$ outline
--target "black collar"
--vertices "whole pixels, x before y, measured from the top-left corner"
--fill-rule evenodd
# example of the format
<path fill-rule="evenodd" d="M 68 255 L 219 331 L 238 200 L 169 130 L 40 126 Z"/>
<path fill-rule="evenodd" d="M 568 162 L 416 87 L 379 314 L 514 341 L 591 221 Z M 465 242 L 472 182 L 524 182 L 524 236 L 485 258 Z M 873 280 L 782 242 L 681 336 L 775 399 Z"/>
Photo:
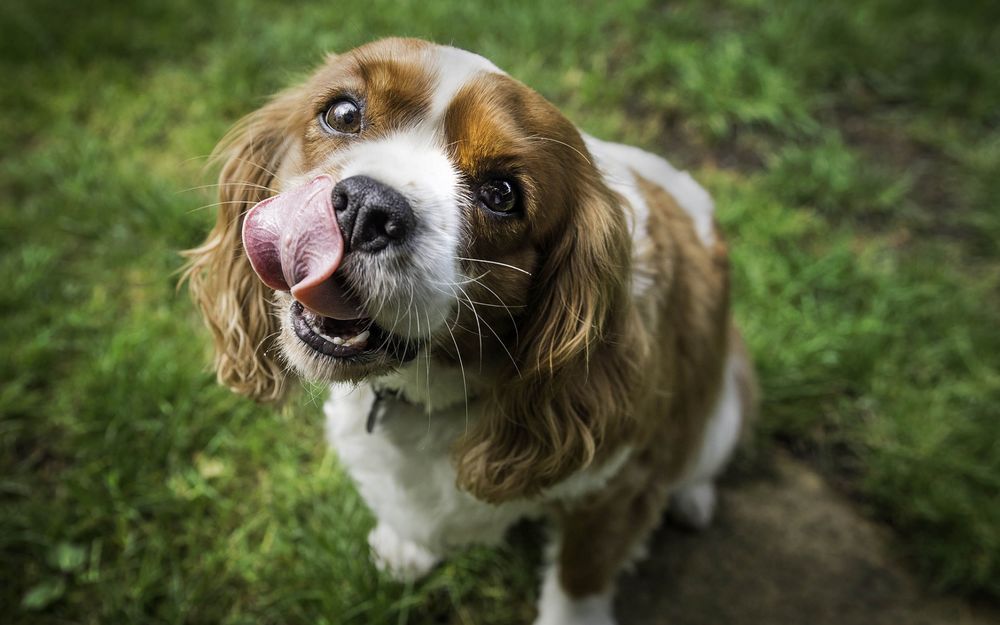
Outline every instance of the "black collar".
<path fill-rule="evenodd" d="M 411 402 L 403 398 L 401 391 L 373 387 L 375 398 L 367 418 L 365 427 L 368 434 L 372 433 L 377 423 L 384 420 L 388 413 L 390 405 L 394 403 L 410 406 L 416 405 Z"/>

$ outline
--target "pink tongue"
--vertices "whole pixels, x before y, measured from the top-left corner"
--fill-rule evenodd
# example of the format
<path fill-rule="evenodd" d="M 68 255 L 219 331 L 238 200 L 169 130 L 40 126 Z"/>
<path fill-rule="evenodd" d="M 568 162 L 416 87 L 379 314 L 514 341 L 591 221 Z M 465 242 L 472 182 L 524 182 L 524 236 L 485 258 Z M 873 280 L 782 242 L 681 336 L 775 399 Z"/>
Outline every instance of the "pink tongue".
<path fill-rule="evenodd" d="M 343 241 L 332 204 L 331 194 L 334 183 L 328 176 L 320 176 L 307 184 L 258 203 L 245 215 L 242 232 L 244 248 L 254 270 L 266 285 L 276 290 L 290 291 L 294 298 L 314 313 L 338 319 L 353 319 L 364 317 L 364 313 L 331 278 L 339 266 L 343 256 Z"/>

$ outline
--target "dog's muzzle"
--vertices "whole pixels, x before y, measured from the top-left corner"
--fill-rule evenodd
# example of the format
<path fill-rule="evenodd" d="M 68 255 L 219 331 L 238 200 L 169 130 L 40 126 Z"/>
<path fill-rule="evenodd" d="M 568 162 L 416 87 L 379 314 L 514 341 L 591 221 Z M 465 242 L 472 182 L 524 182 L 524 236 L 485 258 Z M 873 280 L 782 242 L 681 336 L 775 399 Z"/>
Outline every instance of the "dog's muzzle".
<path fill-rule="evenodd" d="M 408 201 L 394 189 L 367 176 L 352 176 L 335 184 L 330 176 L 322 175 L 307 184 L 257 203 L 245 216 L 242 231 L 244 249 L 256 274 L 267 286 L 280 291 L 287 291 L 308 310 L 325 317 L 346 320 L 364 317 L 360 304 L 346 293 L 341 281 L 333 278 L 346 253 L 376 254 L 390 247 L 403 244 L 414 229 L 415 217 Z"/>

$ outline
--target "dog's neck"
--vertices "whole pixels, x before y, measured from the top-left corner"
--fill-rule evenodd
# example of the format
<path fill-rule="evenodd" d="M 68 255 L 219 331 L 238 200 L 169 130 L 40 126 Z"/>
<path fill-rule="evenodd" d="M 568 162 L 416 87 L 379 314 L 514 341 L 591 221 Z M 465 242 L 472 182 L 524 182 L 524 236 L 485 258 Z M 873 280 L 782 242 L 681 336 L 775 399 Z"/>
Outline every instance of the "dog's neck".
<path fill-rule="evenodd" d="M 483 393 L 485 386 L 482 377 L 459 367 L 438 362 L 422 353 L 413 360 L 391 374 L 371 380 L 371 385 L 377 394 L 390 394 L 403 401 L 422 407 L 427 414 L 438 412 L 463 405 L 467 400 L 470 404 Z"/>

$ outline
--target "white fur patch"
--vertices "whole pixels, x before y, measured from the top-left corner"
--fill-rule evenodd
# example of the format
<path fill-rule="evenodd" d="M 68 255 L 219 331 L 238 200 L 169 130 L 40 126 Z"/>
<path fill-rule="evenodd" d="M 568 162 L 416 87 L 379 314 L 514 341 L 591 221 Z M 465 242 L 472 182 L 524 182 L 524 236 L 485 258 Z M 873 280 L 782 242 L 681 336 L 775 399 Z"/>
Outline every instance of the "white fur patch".
<path fill-rule="evenodd" d="M 600 140 L 584 134 L 587 145 L 609 185 L 628 199 L 636 213 L 636 226 L 644 230 L 648 209 L 638 189 L 632 170 L 647 180 L 662 187 L 669 192 L 691 218 L 700 241 L 707 247 L 714 243 L 714 229 L 713 224 L 714 204 L 709 194 L 686 172 L 679 171 L 663 158 L 634 147 Z"/>
<path fill-rule="evenodd" d="M 742 357 L 731 352 L 727 359 L 723 375 L 723 382 L 714 411 L 706 427 L 701 449 L 694 463 L 687 471 L 680 488 L 710 482 L 722 469 L 731 456 L 739 438 L 743 417 L 738 378 L 738 370 L 745 364 L 738 360 Z"/>
<path fill-rule="evenodd" d="M 483 389 L 483 383 L 475 376 L 467 374 L 457 367 L 441 367 L 428 362 L 428 352 L 424 348 L 415 359 L 391 374 L 379 378 L 372 382 L 376 388 L 394 391 L 400 397 L 408 402 L 422 406 L 427 414 L 450 408 L 464 408 L 467 402 L 475 399 Z"/>
<path fill-rule="evenodd" d="M 430 554 L 443 555 L 458 547 L 473 544 L 497 544 L 512 524 L 521 519 L 544 515 L 548 502 L 575 498 L 603 487 L 618 472 L 629 456 L 629 449 L 620 450 L 607 463 L 580 471 L 533 500 L 517 500 L 497 505 L 485 503 L 456 488 L 456 474 L 451 462 L 451 446 L 481 414 L 482 404 L 472 399 L 467 411 L 463 400 L 429 413 L 422 406 L 393 401 L 392 409 L 370 434 L 365 427 L 375 396 L 370 385 L 354 386 L 335 383 L 325 406 L 327 437 L 367 503 L 381 524 L 391 528 L 400 541 L 414 544 Z M 438 389 L 437 381 L 443 377 L 455 381 L 455 371 L 442 367 L 432 370 L 431 393 Z M 395 381 L 392 376 L 379 380 L 380 385 Z"/>
<path fill-rule="evenodd" d="M 373 554 L 373 561 L 378 569 L 388 574 L 398 581 L 409 582 L 415 581 L 425 576 L 440 561 L 440 557 L 432 553 L 420 545 L 402 538 L 390 527 L 383 523 L 379 523 L 368 535 L 368 542 Z"/>
<path fill-rule="evenodd" d="M 368 384 L 355 388 L 348 385 L 333 385 L 329 399 L 324 406 L 328 439 L 358 487 L 360 493 L 379 521 L 391 528 L 400 540 L 417 545 L 429 553 L 443 555 L 458 547 L 473 544 L 496 544 L 502 539 L 507 528 L 519 519 L 540 514 L 542 508 L 538 502 L 521 501 L 497 505 L 487 504 L 456 488 L 456 474 L 451 462 L 451 445 L 464 432 L 468 422 L 464 404 L 429 414 L 421 407 L 395 401 L 393 408 L 369 435 L 364 427 L 375 396 Z M 474 419 L 478 406 L 472 403 L 468 419 Z"/>
<path fill-rule="evenodd" d="M 710 524 L 714 516 L 717 498 L 715 485 L 710 480 L 682 487 L 671 497 L 671 511 L 680 522 L 694 529 L 704 529 Z"/>

